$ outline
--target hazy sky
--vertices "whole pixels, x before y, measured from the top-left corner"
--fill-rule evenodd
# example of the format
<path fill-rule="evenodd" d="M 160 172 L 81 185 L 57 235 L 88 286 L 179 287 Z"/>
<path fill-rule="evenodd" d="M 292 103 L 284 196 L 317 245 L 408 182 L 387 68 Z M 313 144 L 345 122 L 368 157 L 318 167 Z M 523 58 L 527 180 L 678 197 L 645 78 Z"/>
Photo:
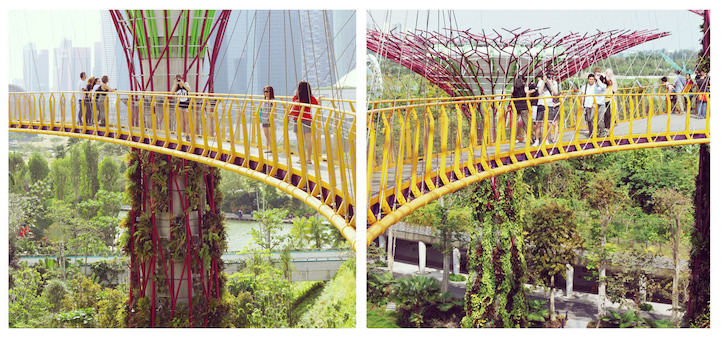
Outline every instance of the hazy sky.
<path fill-rule="evenodd" d="M 100 16 L 101 10 L 34 10 L 30 11 L 22 10 L 11 10 L 8 15 L 9 75 L 10 80 L 22 77 L 22 49 L 29 42 L 33 42 L 38 50 L 45 49 L 49 50 L 50 64 L 51 70 L 53 66 L 53 49 L 60 47 L 61 41 L 65 38 L 71 39 L 73 47 L 87 47 L 92 49 L 93 43 L 101 41 L 101 29 Z"/>
<path fill-rule="evenodd" d="M 669 10 L 655 11 L 618 11 L 578 10 L 569 11 L 555 10 L 551 11 L 465 10 L 444 11 L 432 10 L 397 11 L 368 11 L 368 21 L 374 21 L 378 24 L 386 23 L 401 24 L 405 27 L 436 31 L 449 26 L 449 22 L 456 22 L 459 30 L 469 29 L 473 32 L 480 33 L 484 30 L 526 28 L 548 28 L 548 33 L 568 33 L 572 32 L 583 33 L 594 33 L 598 30 L 627 29 L 635 30 L 652 29 L 671 32 L 669 36 L 639 45 L 633 50 L 658 49 L 664 48 L 668 50 L 685 49 L 700 49 L 700 40 L 702 36 L 699 26 L 703 21 L 703 17 L 688 11 L 673 11 Z"/>

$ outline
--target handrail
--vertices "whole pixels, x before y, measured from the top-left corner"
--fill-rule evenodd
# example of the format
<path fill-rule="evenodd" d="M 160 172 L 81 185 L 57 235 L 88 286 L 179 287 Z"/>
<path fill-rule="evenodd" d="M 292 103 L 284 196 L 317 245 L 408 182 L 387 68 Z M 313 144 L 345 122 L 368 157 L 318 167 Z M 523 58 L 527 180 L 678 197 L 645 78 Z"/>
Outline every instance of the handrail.
<path fill-rule="evenodd" d="M 355 164 L 356 117 L 352 109 L 344 110 L 335 107 L 347 107 L 351 101 L 326 99 L 331 105 L 315 105 L 292 102 L 286 97 L 270 100 L 249 96 L 206 94 L 193 93 L 185 97 L 189 100 L 186 109 L 178 103 L 179 96 L 168 93 L 115 91 L 105 92 L 102 100 L 95 99 L 98 93 L 70 92 L 13 92 L 8 94 L 9 131 L 52 134 L 98 140 L 162 153 L 189 159 L 236 172 L 264 182 L 300 199 L 326 217 L 355 246 Z M 305 124 L 296 122 L 290 114 L 293 106 L 310 112 L 312 119 Z M 260 111 L 263 103 L 276 107 L 269 112 Z"/>
<path fill-rule="evenodd" d="M 512 102 L 529 100 L 529 98 L 512 98 L 492 99 L 485 97 L 445 100 L 384 107 L 368 111 L 368 142 L 366 188 L 368 199 L 368 243 L 403 216 L 425 204 L 470 183 L 505 172 L 552 161 L 620 150 L 710 142 L 709 113 L 702 119 L 692 117 L 691 105 L 685 105 L 685 113 L 677 115 L 671 114 L 673 93 L 649 91 L 645 90 L 618 92 L 609 100 L 605 94 L 593 95 L 560 95 L 559 119 L 555 121 L 546 109 L 539 127 L 540 145 L 531 145 L 532 122 L 524 130 L 518 127 L 519 113 Z M 608 135 L 599 134 L 599 125 L 605 125 L 604 115 L 599 117 L 599 103 L 605 104 L 607 100 L 611 108 Z M 589 134 L 583 103 L 586 97 L 594 97 Z M 707 99 L 707 111 L 710 111 L 710 93 L 684 93 L 688 95 L 704 95 Z"/>

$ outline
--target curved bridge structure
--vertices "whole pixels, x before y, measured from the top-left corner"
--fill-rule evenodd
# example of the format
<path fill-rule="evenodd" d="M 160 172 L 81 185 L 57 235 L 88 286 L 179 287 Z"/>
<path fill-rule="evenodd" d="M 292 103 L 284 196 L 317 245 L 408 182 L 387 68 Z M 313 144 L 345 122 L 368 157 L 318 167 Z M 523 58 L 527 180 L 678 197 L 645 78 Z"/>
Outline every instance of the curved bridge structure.
<path fill-rule="evenodd" d="M 432 201 L 481 180 L 508 172 L 549 162 L 610 152 L 644 148 L 684 145 L 710 142 L 709 118 L 698 119 L 688 106 L 684 114 L 671 114 L 671 95 L 651 87 L 620 90 L 611 103 L 612 119 L 608 136 L 597 135 L 596 128 L 603 121 L 594 116 L 592 134 L 588 133 L 582 107 L 584 96 L 567 93 L 561 97 L 560 121 L 555 129 L 546 114 L 542 127 L 542 141 L 540 146 L 531 147 L 531 128 L 519 129 L 516 124 L 517 112 L 510 98 L 502 96 L 487 96 L 408 100 L 370 102 L 368 116 L 369 139 L 367 169 L 368 216 L 367 245 L 403 217 Z M 517 135 L 525 133 L 524 142 L 516 142 Z M 593 99 L 602 102 L 606 97 L 600 96 Z"/>
<path fill-rule="evenodd" d="M 312 113 L 312 162 L 300 161 L 305 155 L 304 138 L 295 135 L 302 135 L 302 124 L 296 124 L 289 113 L 293 104 L 288 97 L 280 97 L 273 101 L 275 108 L 270 117 L 270 137 L 265 137 L 259 116 L 261 103 L 268 102 L 259 97 L 212 94 L 191 94 L 188 114 L 177 108 L 176 98 L 169 93 L 147 92 L 117 92 L 109 93 L 103 100 L 92 100 L 93 116 L 100 110 L 105 117 L 106 124 L 88 124 L 77 117 L 87 109 L 79 103 L 83 94 L 78 92 L 9 93 L 9 131 L 38 133 L 103 141 L 174 156 L 228 170 L 259 180 L 301 200 L 327 218 L 355 248 L 355 146 L 356 140 L 354 102 L 339 100 L 320 100 L 319 105 L 296 104 L 309 107 Z M 184 134 L 183 119 L 188 119 L 189 127 Z"/>

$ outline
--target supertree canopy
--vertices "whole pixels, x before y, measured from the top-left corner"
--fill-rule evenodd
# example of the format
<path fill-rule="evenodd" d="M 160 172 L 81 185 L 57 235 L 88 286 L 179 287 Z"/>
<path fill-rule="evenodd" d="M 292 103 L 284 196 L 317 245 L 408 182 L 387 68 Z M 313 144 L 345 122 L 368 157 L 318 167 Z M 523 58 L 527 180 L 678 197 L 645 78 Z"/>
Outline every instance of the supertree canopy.
<path fill-rule="evenodd" d="M 568 78 L 591 65 L 612 55 L 646 42 L 666 36 L 671 33 L 652 30 L 615 30 L 583 34 L 577 33 L 548 35 L 544 33 L 545 29 L 523 29 L 517 28 L 512 30 L 504 29 L 500 32 L 495 30 L 478 34 L 466 30 L 446 29 L 444 33 L 419 30 L 412 32 L 383 32 L 371 29 L 367 30 L 367 48 L 381 56 L 408 68 L 424 77 L 452 96 L 465 96 L 488 95 L 499 93 L 510 83 L 516 75 L 531 76 L 541 71 L 553 70 L 561 80 Z"/>

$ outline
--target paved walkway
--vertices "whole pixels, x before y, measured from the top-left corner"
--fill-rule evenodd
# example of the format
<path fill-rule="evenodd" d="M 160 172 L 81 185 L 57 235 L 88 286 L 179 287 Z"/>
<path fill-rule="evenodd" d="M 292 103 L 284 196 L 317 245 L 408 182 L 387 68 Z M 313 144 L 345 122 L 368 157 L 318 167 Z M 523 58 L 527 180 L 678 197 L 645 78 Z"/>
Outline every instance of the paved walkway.
<path fill-rule="evenodd" d="M 555 306 L 558 313 L 562 315 L 568 314 L 568 321 L 565 328 L 585 328 L 589 321 L 596 319 L 598 296 L 595 294 L 585 293 L 574 291 L 572 297 L 565 297 L 564 291 L 557 289 L 555 295 Z M 653 307 L 652 311 L 642 313 L 642 316 L 655 320 L 662 319 L 670 319 L 671 315 L 671 304 L 666 304 L 649 302 Z M 417 265 L 399 262 L 395 261 L 393 269 L 394 275 L 398 276 L 418 274 L 419 269 Z M 449 291 L 459 298 L 464 298 L 466 286 L 465 282 L 450 282 Z M 540 289 L 531 292 L 527 297 L 536 299 L 549 300 L 549 294 Z M 442 279 L 442 269 L 430 268 L 426 267 L 425 271 L 427 275 L 440 280 Z M 616 304 L 608 304 L 607 309 L 619 311 L 619 306 Z M 534 287 L 527 285 L 530 289 Z"/>

